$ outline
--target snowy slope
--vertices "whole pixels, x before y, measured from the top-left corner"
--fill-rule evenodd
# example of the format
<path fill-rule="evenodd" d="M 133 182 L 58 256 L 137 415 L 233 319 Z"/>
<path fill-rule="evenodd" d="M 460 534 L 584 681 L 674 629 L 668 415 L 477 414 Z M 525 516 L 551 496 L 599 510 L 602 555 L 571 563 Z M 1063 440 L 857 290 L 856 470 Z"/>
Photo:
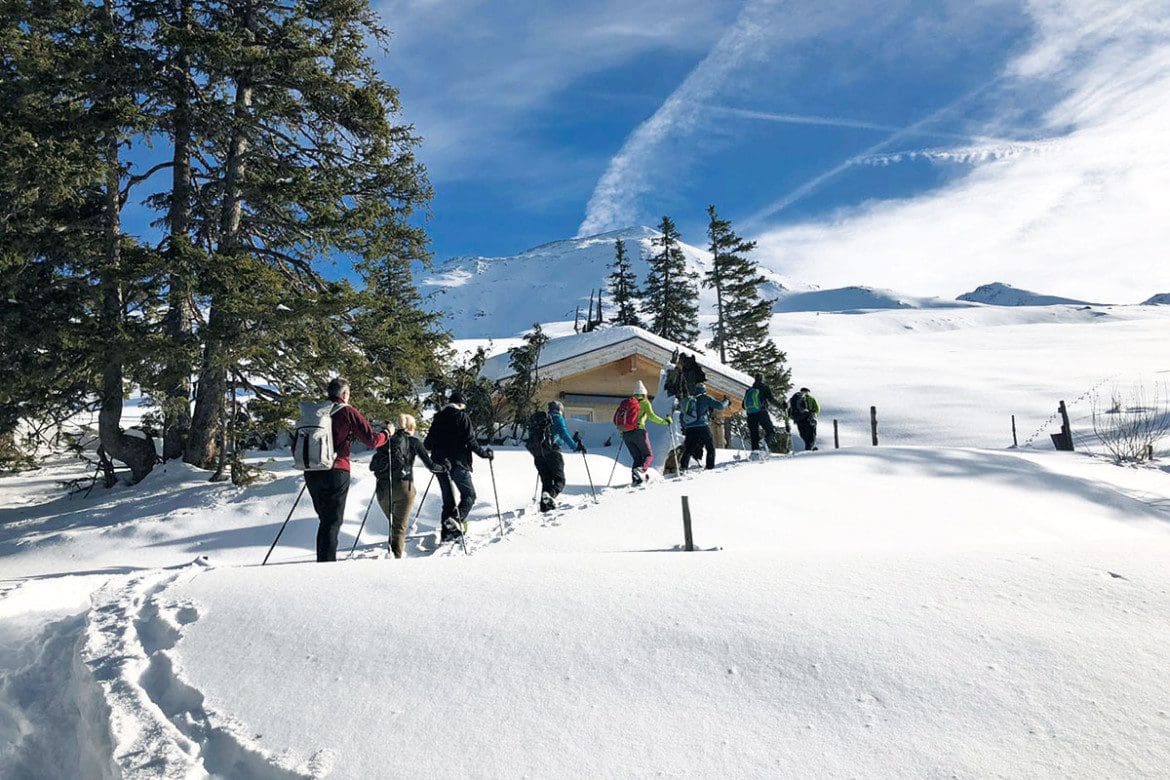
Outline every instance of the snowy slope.
<path fill-rule="evenodd" d="M 650 227 L 634 227 L 593 236 L 547 243 L 509 257 L 458 257 L 439 264 L 420 281 L 420 290 L 429 297 L 429 306 L 444 315 L 446 325 L 459 338 L 511 337 L 531 328 L 533 323 L 573 322 L 578 304 L 585 318 L 591 291 L 606 287 L 616 239 L 623 240 L 640 285 L 649 274 L 645 259 L 654 252 L 650 241 L 659 234 Z M 701 275 L 709 268 L 710 256 L 706 251 L 684 243 L 682 247 L 689 269 Z M 764 293 L 773 298 L 793 283 L 769 271 Z M 700 288 L 700 310 L 714 311 L 713 292 Z"/>
<path fill-rule="evenodd" d="M 1007 284 L 997 282 L 983 285 L 970 292 L 958 296 L 957 300 L 1003 306 L 1041 306 L 1070 304 L 1075 305 L 1088 305 L 1088 302 L 1057 296 L 1040 294 L 1028 290 L 1018 289 Z"/>
<path fill-rule="evenodd" d="M 328 566 L 305 564 L 301 537 L 279 546 L 275 566 L 256 567 L 262 547 L 221 548 L 209 565 L 90 575 L 93 607 L 64 608 L 61 621 L 36 625 L 4 621 L 0 658 L 4 776 L 197 776 L 306 777 L 566 775 L 1156 775 L 1170 760 L 1170 601 L 1164 579 L 1170 556 L 1169 474 L 1155 469 L 1126 470 L 1083 456 L 911 448 L 864 448 L 737 464 L 637 491 L 606 491 L 593 506 L 578 463 L 566 509 L 552 516 L 507 513 L 501 541 L 489 506 L 477 507 L 470 558 L 448 547 L 399 562 L 374 559 L 377 548 L 362 548 L 359 560 Z M 257 497 L 250 513 L 235 516 L 229 487 L 214 501 L 176 480 L 144 489 L 153 507 L 197 506 L 205 529 L 266 537 L 295 495 L 296 481 L 284 477 Z M 189 534 L 157 521 L 122 524 L 123 557 L 152 564 L 182 563 Z M 505 450 L 495 466 L 505 510 L 524 507 L 532 496 L 526 455 Z M 47 602 L 48 580 L 22 580 L 1 602 L 10 612 Z M 679 498 L 692 500 L 697 545 L 708 552 L 680 553 Z M 75 566 L 92 573 L 100 545 L 74 547 Z M 355 531 L 363 503 L 351 498 L 347 532 Z"/>
<path fill-rule="evenodd" d="M 819 311 L 836 312 L 915 308 L 920 309 L 961 308 L 968 304 L 936 298 L 910 296 L 889 290 L 860 286 L 852 286 L 837 289 L 798 291 L 784 291 L 777 296 L 773 311 L 778 313 Z"/>
<path fill-rule="evenodd" d="M 1162 293 L 1153 296 L 1145 301 L 1143 305 L 1163 305 L 1170 304 L 1170 293 Z"/>
<path fill-rule="evenodd" d="M 1170 327 L 1170 311 L 1163 307 L 975 307 L 958 309 L 877 311 L 865 314 L 799 313 L 774 316 L 771 333 L 788 357 L 796 386 L 809 386 L 821 405 L 821 437 L 832 437 L 832 419 L 839 419 L 843 445 L 854 446 L 869 440 L 869 407 L 877 405 L 882 443 L 1000 448 L 1011 444 L 1011 415 L 1016 414 L 1019 440 L 1048 448 L 1047 434 L 1060 428 L 1054 416 L 1059 400 L 1067 401 L 1079 447 L 1095 447 L 1090 421 L 1094 393 L 1106 403 L 1114 391 L 1129 392 L 1135 384 L 1151 390 L 1170 379 L 1170 356 L 1165 335 Z"/>

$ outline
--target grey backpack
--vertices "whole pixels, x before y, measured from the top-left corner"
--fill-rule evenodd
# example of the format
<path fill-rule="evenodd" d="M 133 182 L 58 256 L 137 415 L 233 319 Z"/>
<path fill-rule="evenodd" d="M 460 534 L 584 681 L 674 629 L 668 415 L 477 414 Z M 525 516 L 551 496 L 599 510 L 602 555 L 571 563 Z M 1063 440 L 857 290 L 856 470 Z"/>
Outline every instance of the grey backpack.
<path fill-rule="evenodd" d="M 295 430 L 294 449 L 294 462 L 297 469 L 304 471 L 331 470 L 336 459 L 336 450 L 332 432 L 332 416 L 347 404 L 330 401 L 324 403 L 304 402 L 300 403 L 301 417 Z"/>

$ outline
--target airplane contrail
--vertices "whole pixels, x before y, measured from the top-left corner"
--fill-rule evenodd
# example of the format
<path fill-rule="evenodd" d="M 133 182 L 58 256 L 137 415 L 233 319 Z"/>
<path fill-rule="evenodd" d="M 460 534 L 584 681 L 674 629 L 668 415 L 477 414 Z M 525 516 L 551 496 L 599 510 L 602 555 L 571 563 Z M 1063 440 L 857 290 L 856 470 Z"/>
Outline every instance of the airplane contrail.
<path fill-rule="evenodd" d="M 909 126 L 897 130 L 884 139 L 804 183 L 784 196 L 748 217 L 742 224 L 743 230 L 751 232 L 763 221 L 802 199 L 829 181 L 837 177 L 854 166 L 854 160 L 877 154 L 908 137 L 919 134 L 922 129 L 977 97 L 999 81 L 1001 77 L 997 77 L 963 95 Z"/>
<path fill-rule="evenodd" d="M 912 130 L 911 128 L 843 117 L 839 117 L 763 111 L 715 105 L 700 105 L 703 110 L 728 116 L 787 124 L 837 127 L 895 133 Z M 1018 142 L 1014 140 L 976 134 L 958 133 L 938 130 L 918 129 L 913 134 L 966 141 L 976 141 L 980 143 L 1010 145 Z"/>

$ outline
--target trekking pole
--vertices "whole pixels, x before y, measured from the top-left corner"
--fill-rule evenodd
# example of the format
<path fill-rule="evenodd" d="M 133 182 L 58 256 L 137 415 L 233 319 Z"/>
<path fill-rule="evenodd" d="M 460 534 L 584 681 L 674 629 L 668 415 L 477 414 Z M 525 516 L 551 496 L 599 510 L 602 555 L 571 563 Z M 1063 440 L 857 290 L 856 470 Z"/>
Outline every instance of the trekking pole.
<path fill-rule="evenodd" d="M 611 473 L 609 476 L 606 487 L 609 488 L 611 485 L 613 476 L 616 470 L 616 467 L 620 458 L 620 453 L 624 444 L 624 439 L 620 439 L 619 446 L 615 455 L 614 464 L 611 469 Z"/>
<path fill-rule="evenodd" d="M 366 508 L 359 530 L 347 559 L 352 557 L 360 540 L 360 537 L 366 523 L 368 516 L 376 495 L 376 491 L 372 494 Z"/>
<path fill-rule="evenodd" d="M 536 502 L 537 498 L 539 494 L 540 482 L 540 475 L 538 471 L 536 478 L 536 481 L 534 487 L 534 493 L 533 497 L 532 502 Z"/>
<path fill-rule="evenodd" d="M 502 516 L 500 512 L 498 494 L 494 472 L 494 457 L 489 460 L 489 467 L 493 488 L 493 492 L 497 517 L 499 524 L 501 540 L 504 536 L 504 526 L 502 520 Z"/>
<path fill-rule="evenodd" d="M 419 504 L 412 526 L 416 523 L 421 512 L 431 485 L 435 477 L 434 473 L 432 472 L 429 480 Z"/>
<path fill-rule="evenodd" d="M 585 466 L 590 487 L 594 503 L 597 503 L 597 496 L 591 476 L 586 452 L 582 450 L 581 452 Z M 574 439 L 580 447 L 581 443 L 580 435 L 578 431 L 574 436 Z"/>
<path fill-rule="evenodd" d="M 262 566 L 266 564 L 271 554 L 284 530 L 291 518 L 307 486 L 307 481 L 303 485 L 290 511 L 263 560 Z"/>
<path fill-rule="evenodd" d="M 676 437 L 673 418 L 680 415 L 680 429 L 681 427 L 681 406 L 677 396 L 674 400 L 672 408 L 671 422 L 668 427 L 671 437 L 672 447 L 675 463 L 675 479 L 682 478 L 682 454 L 679 450 Z"/>

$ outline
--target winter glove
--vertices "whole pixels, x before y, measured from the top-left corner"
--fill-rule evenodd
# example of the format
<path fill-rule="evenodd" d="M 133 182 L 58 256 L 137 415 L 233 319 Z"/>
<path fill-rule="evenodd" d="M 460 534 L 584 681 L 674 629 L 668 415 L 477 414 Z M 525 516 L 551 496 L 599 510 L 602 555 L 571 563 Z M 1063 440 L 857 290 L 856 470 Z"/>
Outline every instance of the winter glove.
<path fill-rule="evenodd" d="M 587 452 L 585 445 L 579 440 L 577 442 L 577 451 L 585 455 Z"/>
<path fill-rule="evenodd" d="M 484 458 L 490 461 L 494 460 L 494 451 L 490 448 L 484 448 Z"/>
<path fill-rule="evenodd" d="M 430 472 L 437 475 L 447 473 L 448 469 L 445 465 L 436 464 L 435 466 L 430 469 Z"/>

